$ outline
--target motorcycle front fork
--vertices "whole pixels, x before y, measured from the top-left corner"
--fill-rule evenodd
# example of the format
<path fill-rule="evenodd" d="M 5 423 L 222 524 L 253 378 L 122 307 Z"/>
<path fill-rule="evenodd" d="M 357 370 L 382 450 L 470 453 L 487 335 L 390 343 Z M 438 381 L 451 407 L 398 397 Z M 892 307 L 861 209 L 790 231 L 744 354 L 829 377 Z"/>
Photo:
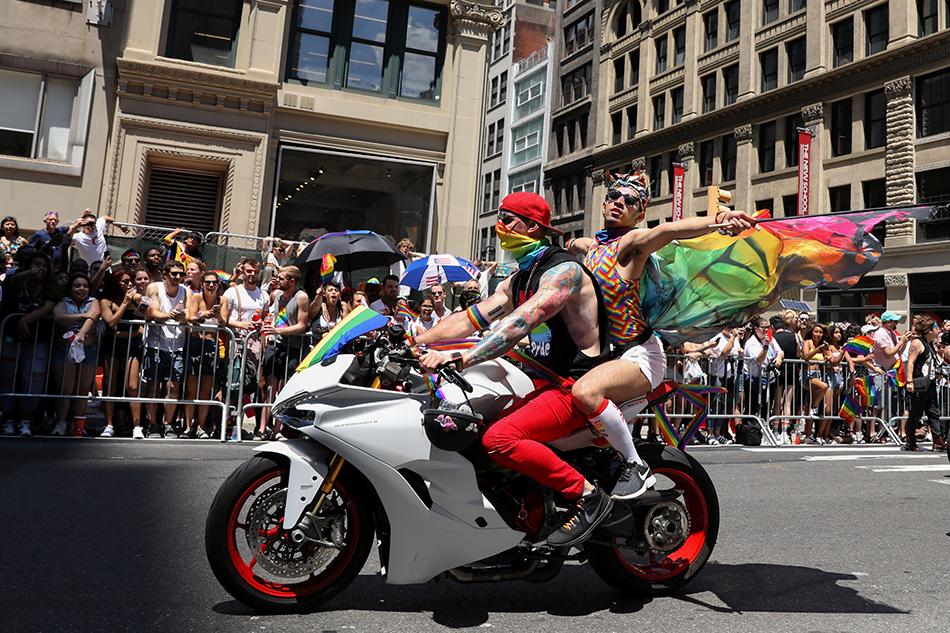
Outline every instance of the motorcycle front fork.
<path fill-rule="evenodd" d="M 320 510 L 333 489 L 336 481 L 345 463 L 344 459 L 341 455 L 334 453 L 329 463 L 327 475 L 319 489 L 313 505 L 305 513 L 298 525 L 291 533 L 291 539 L 297 543 L 301 543 L 305 540 L 319 540 L 321 529 L 327 520 L 318 516 Z"/>

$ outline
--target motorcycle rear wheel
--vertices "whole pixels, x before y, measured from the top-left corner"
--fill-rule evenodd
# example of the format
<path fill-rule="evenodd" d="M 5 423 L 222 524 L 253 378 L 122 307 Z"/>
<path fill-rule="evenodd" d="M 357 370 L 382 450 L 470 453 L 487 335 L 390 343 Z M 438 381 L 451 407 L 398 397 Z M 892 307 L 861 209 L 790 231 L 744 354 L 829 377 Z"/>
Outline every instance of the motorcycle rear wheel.
<path fill-rule="evenodd" d="M 718 537 L 719 521 L 719 504 L 715 487 L 703 467 L 689 455 L 668 446 L 660 450 L 640 450 L 643 456 L 657 477 L 657 489 L 674 488 L 683 491 L 680 500 L 686 507 L 690 517 L 689 532 L 684 542 L 675 550 L 665 555 L 641 555 L 631 551 L 628 546 L 621 548 L 617 538 L 612 546 L 600 543 L 587 543 L 584 547 L 593 570 L 607 583 L 618 590 L 632 594 L 661 595 L 680 588 L 699 574 L 710 557 Z"/>
<path fill-rule="evenodd" d="M 313 610 L 337 594 L 350 584 L 365 564 L 373 542 L 374 528 L 372 508 L 364 491 L 344 470 L 337 479 L 333 490 L 320 512 L 336 513 L 337 538 L 341 547 L 337 549 L 309 542 L 296 546 L 282 524 L 288 474 L 288 465 L 270 456 L 254 456 L 235 470 L 217 492 L 207 517 L 205 540 L 207 557 L 216 578 L 235 599 L 259 611 L 269 613 L 293 613 Z"/>

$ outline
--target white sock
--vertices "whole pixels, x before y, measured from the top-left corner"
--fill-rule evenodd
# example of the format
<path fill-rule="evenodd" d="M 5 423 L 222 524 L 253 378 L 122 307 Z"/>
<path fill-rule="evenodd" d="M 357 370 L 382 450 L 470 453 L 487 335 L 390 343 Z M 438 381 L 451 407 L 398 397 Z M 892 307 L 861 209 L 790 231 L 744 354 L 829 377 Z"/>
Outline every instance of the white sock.
<path fill-rule="evenodd" d="M 593 425 L 602 431 L 610 445 L 622 455 L 626 461 L 632 461 L 640 464 L 644 464 L 635 447 L 630 430 L 619 408 L 609 399 L 605 399 L 601 405 L 593 415 L 588 418 Z"/>

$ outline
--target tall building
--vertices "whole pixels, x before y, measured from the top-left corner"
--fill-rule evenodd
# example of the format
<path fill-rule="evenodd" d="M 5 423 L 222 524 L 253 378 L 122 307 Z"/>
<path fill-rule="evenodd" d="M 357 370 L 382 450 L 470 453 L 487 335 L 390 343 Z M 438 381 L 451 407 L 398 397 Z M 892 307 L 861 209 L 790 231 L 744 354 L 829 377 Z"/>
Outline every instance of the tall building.
<path fill-rule="evenodd" d="M 550 124 L 551 77 L 552 67 L 550 62 L 555 45 L 553 34 L 555 17 L 554 2 L 547 0 L 494 0 L 505 13 L 505 25 L 494 33 L 488 53 L 482 134 L 482 160 L 478 178 L 481 193 L 476 218 L 476 234 L 474 256 L 484 260 L 504 259 L 504 254 L 497 248 L 494 226 L 500 201 L 508 192 L 523 191 L 542 193 L 543 171 L 542 164 L 546 156 Z"/>
<path fill-rule="evenodd" d="M 0 94 L 4 95 L 4 113 L 0 115 L 0 191 L 4 192 L 5 212 L 15 214 L 25 228 L 39 228 L 44 211 L 58 208 L 68 220 L 87 206 L 128 222 L 255 235 L 275 234 L 295 239 L 325 231 L 368 228 L 397 239 L 408 235 L 421 250 L 467 252 L 472 249 L 479 134 L 486 46 L 493 31 L 503 24 L 503 13 L 488 3 L 463 0 L 355 0 L 349 3 L 326 0 L 89 0 L 85 2 L 0 2 Z M 108 20 L 90 16 L 94 8 L 108 13 Z"/>
<path fill-rule="evenodd" d="M 595 203 L 604 195 L 602 169 L 638 165 L 649 171 L 654 195 L 647 216 L 648 226 L 672 219 L 672 162 L 687 165 L 683 215 L 704 215 L 706 186 L 717 183 L 732 191 L 738 209 L 770 209 L 776 217 L 797 214 L 798 170 L 797 127 L 812 130 L 810 214 L 920 202 L 950 202 L 950 3 L 945 0 L 648 0 L 606 1 L 599 24 L 604 42 L 596 52 L 594 118 L 598 121 L 592 156 Z M 879 230 L 886 252 L 878 267 L 852 290 L 803 294 L 824 320 L 863 321 L 864 314 L 888 309 L 908 313 L 928 311 L 950 318 L 950 217 L 945 213 L 933 223 L 894 222 Z"/>

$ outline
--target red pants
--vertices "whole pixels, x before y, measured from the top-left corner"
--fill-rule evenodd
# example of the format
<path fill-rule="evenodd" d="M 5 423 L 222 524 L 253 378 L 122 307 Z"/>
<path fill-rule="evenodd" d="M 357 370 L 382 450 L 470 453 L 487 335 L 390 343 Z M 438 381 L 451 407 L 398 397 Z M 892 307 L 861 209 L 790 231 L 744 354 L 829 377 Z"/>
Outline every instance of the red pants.
<path fill-rule="evenodd" d="M 527 396 L 516 408 L 490 426 L 483 437 L 482 443 L 492 460 L 506 467 L 527 475 L 570 500 L 581 497 L 585 479 L 580 473 L 558 457 L 554 452 L 543 443 L 563 437 L 585 426 L 587 421 L 574 405 L 570 392 L 553 386 L 539 388 Z"/>

